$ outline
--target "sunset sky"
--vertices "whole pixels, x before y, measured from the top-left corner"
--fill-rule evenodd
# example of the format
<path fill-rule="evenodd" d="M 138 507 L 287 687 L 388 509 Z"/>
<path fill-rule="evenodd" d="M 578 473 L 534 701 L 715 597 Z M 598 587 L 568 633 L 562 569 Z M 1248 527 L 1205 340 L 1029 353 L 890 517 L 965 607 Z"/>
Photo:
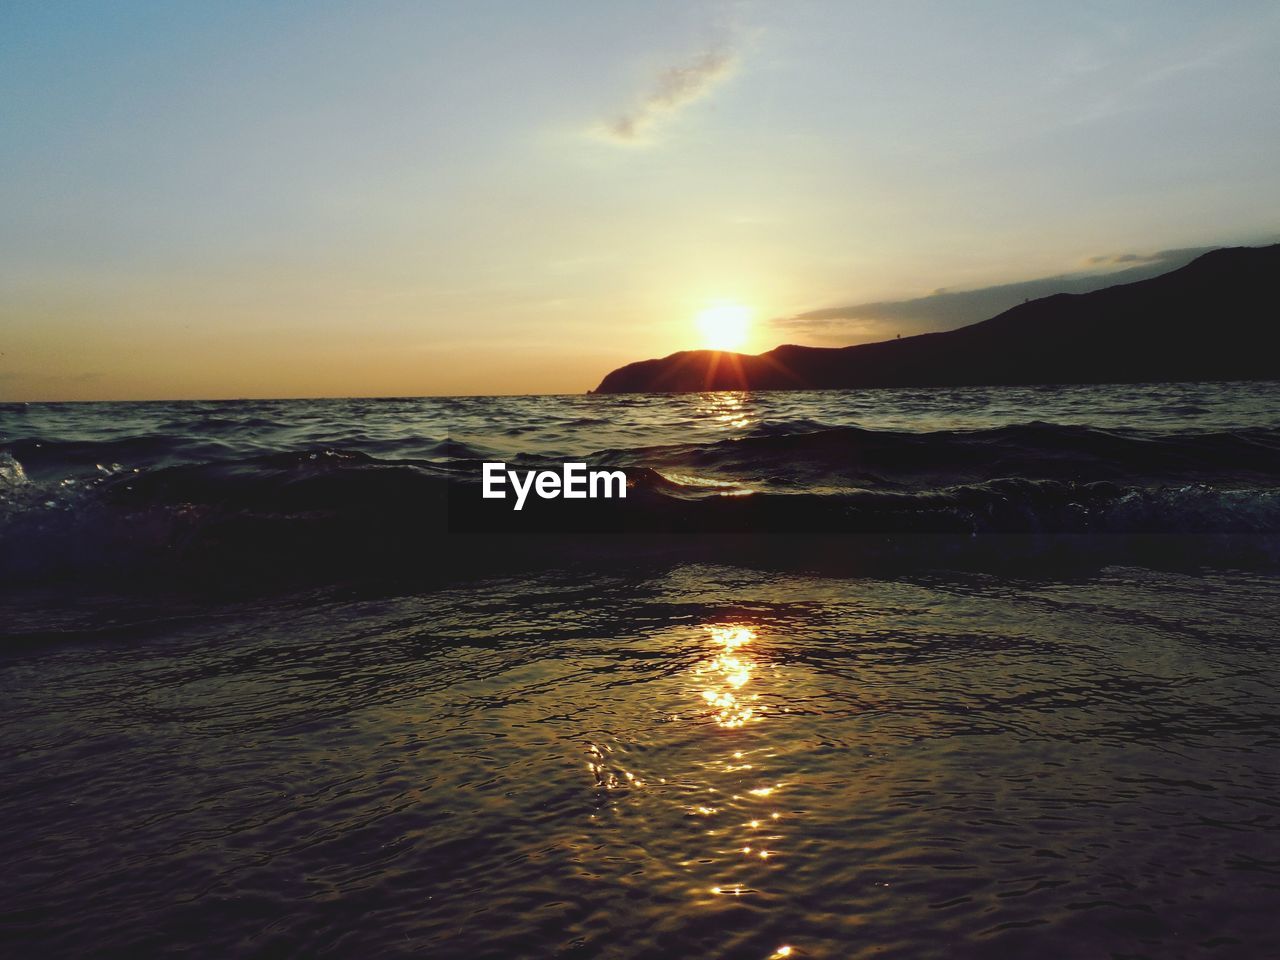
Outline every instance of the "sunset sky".
<path fill-rule="evenodd" d="M 65 399 L 583 392 L 618 364 L 707 344 L 707 316 L 750 322 L 742 348 L 755 353 L 783 342 L 847 344 L 956 325 L 1102 272 L 1167 270 L 1206 246 L 1274 241 L 1280 233 L 1280 6 L 1273 2 L 915 3 L 900 2 L 706 3 L 7 3 L 0 16 L 0 399 Z"/>

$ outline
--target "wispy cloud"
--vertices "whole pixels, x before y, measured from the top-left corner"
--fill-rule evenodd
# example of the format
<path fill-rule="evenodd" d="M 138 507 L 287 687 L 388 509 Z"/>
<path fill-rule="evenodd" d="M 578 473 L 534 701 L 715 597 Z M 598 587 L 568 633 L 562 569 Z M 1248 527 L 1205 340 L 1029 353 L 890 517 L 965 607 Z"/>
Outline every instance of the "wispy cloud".
<path fill-rule="evenodd" d="M 703 97 L 717 84 L 731 73 L 736 63 L 736 57 L 730 51 L 710 50 L 683 64 L 669 68 L 660 74 L 651 90 L 629 111 L 603 126 L 602 132 L 606 138 L 617 143 L 628 145 L 642 143 L 654 127 L 684 107 Z"/>
<path fill-rule="evenodd" d="M 1094 256 L 1085 260 L 1085 265 L 1089 267 L 1138 264 L 1165 264 L 1180 265 L 1201 254 L 1215 248 L 1209 247 L 1164 250 L 1150 254 L 1129 252 Z"/>
<path fill-rule="evenodd" d="M 1058 293 L 1084 293 L 1112 285 L 1145 279 L 1179 267 L 1214 247 L 1171 249 L 1152 254 L 1129 252 L 1088 257 L 1083 271 L 969 290 L 953 291 L 941 288 L 926 296 L 903 300 L 868 302 L 821 309 L 771 321 L 782 336 L 803 338 L 805 342 L 842 345 L 948 329 L 989 318 L 1022 302 Z"/>

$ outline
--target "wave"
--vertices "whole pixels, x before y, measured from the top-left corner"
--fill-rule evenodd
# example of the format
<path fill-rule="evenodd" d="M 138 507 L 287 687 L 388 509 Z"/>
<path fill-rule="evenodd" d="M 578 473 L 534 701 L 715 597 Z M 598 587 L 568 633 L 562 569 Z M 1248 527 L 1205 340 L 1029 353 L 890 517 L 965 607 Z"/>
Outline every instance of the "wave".
<path fill-rule="evenodd" d="M 0 575 L 8 582 L 94 576 L 141 582 L 174 578 L 216 584 L 371 575 L 453 576 L 469 556 L 473 567 L 524 552 L 533 562 L 559 550 L 546 539 L 564 539 L 563 555 L 581 558 L 604 548 L 624 557 L 642 537 L 664 537 L 677 553 L 696 553 L 720 535 L 753 538 L 764 553 L 783 536 L 847 538 L 846 550 L 863 550 L 868 540 L 939 535 L 959 543 L 1006 533 L 1041 538 L 1084 537 L 1090 551 L 1115 554 L 1127 538 L 1176 535 L 1243 543 L 1230 557 L 1271 564 L 1280 560 L 1280 434 L 1264 428 L 1232 433 L 1157 436 L 1032 423 L 999 429 L 916 434 L 843 427 L 784 434 L 772 428 L 733 441 L 602 451 L 587 462 L 626 469 L 630 485 L 625 500 L 531 500 L 517 513 L 509 502 L 483 499 L 479 485 L 481 450 L 455 441 L 422 442 L 442 459 L 386 458 L 358 450 L 324 447 L 142 467 L 97 463 L 105 450 L 153 449 L 116 440 L 85 446 L 17 441 L 0 450 Z M 52 462 L 73 458 L 95 467 L 58 479 Z M 511 463 L 526 470 L 547 463 L 525 456 Z M 36 457 L 31 470 L 15 452 Z M 516 539 L 493 547 L 494 534 Z"/>
<path fill-rule="evenodd" d="M 1036 422 L 993 429 L 918 433 L 841 427 L 799 432 L 775 432 L 767 427 L 742 438 L 707 444 L 666 445 L 635 450 L 603 451 L 601 460 L 618 466 L 639 463 L 656 468 L 699 468 L 725 478 L 753 478 L 786 486 L 927 489 L 1006 478 L 1054 479 L 1076 482 L 1112 481 L 1146 485 L 1160 483 L 1267 484 L 1280 480 L 1280 430 L 1260 428 L 1231 432 L 1188 434 L 1153 434 Z"/>

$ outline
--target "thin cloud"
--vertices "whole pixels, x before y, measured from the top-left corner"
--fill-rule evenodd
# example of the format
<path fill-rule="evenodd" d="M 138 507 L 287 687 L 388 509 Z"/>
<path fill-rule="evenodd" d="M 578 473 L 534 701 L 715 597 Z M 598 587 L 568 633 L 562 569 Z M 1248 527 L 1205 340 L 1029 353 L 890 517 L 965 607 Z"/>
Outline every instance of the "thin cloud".
<path fill-rule="evenodd" d="M 718 83 L 730 74 L 735 66 L 736 58 L 732 53 L 714 50 L 705 52 L 687 63 L 669 68 L 660 74 L 652 90 L 630 111 L 604 125 L 603 132 L 607 138 L 617 143 L 630 145 L 643 142 L 647 133 L 662 121 L 705 95 Z"/>
<path fill-rule="evenodd" d="M 1168 250 L 1153 254 L 1123 253 L 1089 257 L 1086 271 L 960 291 L 941 288 L 926 296 L 901 300 L 869 302 L 820 309 L 771 321 L 782 336 L 798 336 L 816 342 L 841 345 L 950 329 L 992 317 L 1022 302 L 1059 293 L 1085 293 L 1108 286 L 1145 279 L 1179 267 L 1214 247 Z M 1105 270 L 1109 265 L 1124 269 Z"/>
<path fill-rule="evenodd" d="M 1153 254 L 1142 254 L 1130 252 L 1089 257 L 1084 263 L 1088 266 L 1102 266 L 1136 264 L 1173 264 L 1180 265 L 1201 254 L 1216 248 L 1208 247 L 1184 248 L 1160 251 Z"/>

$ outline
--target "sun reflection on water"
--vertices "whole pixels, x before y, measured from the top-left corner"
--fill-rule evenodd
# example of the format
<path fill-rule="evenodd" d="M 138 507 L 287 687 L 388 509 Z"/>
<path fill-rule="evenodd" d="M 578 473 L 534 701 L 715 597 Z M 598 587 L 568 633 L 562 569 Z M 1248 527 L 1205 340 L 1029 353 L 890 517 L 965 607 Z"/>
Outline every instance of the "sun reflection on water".
<path fill-rule="evenodd" d="M 745 626 L 710 626 L 706 628 L 718 650 L 716 656 L 695 668 L 694 673 L 707 684 L 701 691 L 702 698 L 712 709 L 716 723 L 722 727 L 732 729 L 760 719 L 763 710 L 756 705 L 760 695 L 744 693 L 744 689 L 751 681 L 756 665 L 752 658 L 739 650 L 754 640 L 754 630 Z"/>
<path fill-rule="evenodd" d="M 634 773 L 619 766 L 615 770 L 607 756 L 613 753 L 613 748 L 607 745 L 598 745 L 593 743 L 587 746 L 592 758 L 588 763 L 588 769 L 595 777 L 598 786 L 606 790 L 614 790 L 625 787 L 643 789 L 646 785 L 646 781 Z"/>
<path fill-rule="evenodd" d="M 788 708 L 777 703 L 784 671 L 761 653 L 757 626 L 739 623 L 704 624 L 693 659 L 678 675 L 679 685 L 671 687 L 673 709 L 662 710 L 661 734 L 646 728 L 650 741 L 614 738 L 589 744 L 588 768 L 595 778 L 605 808 L 623 843 L 642 847 L 649 858 L 666 849 L 666 862 L 680 871 L 682 885 L 698 909 L 726 908 L 731 900 L 769 895 L 788 868 L 787 835 L 800 812 L 781 806 L 793 777 L 779 770 L 780 757 L 786 756 Z M 770 957 L 786 957 L 792 949 L 783 945 Z"/>
<path fill-rule="evenodd" d="M 696 412 L 700 417 L 718 423 L 726 430 L 741 430 L 754 425 L 755 421 L 748 401 L 750 394 L 743 392 L 718 391 L 697 395 Z"/>
<path fill-rule="evenodd" d="M 763 782 L 753 757 L 770 761 L 777 755 L 770 741 L 750 732 L 768 716 L 757 688 L 761 679 L 773 679 L 777 671 L 752 649 L 758 634 L 753 626 L 738 624 L 705 625 L 704 629 L 711 648 L 709 655 L 691 668 L 691 678 L 706 710 L 697 716 L 711 720 L 718 729 L 731 732 L 730 749 L 716 757 L 719 738 L 709 745 L 714 757 L 704 765 L 718 774 L 709 789 L 721 802 L 696 804 L 689 813 L 710 822 L 704 836 L 712 839 L 713 848 L 685 861 L 686 866 L 711 866 L 719 876 L 713 884 L 697 888 L 700 896 L 711 895 L 710 903 L 725 897 L 740 897 L 760 893 L 768 872 L 780 868 L 778 857 L 783 836 L 777 832 L 781 815 L 773 806 L 785 783 L 771 780 Z M 745 821 L 727 817 L 749 815 Z"/>

